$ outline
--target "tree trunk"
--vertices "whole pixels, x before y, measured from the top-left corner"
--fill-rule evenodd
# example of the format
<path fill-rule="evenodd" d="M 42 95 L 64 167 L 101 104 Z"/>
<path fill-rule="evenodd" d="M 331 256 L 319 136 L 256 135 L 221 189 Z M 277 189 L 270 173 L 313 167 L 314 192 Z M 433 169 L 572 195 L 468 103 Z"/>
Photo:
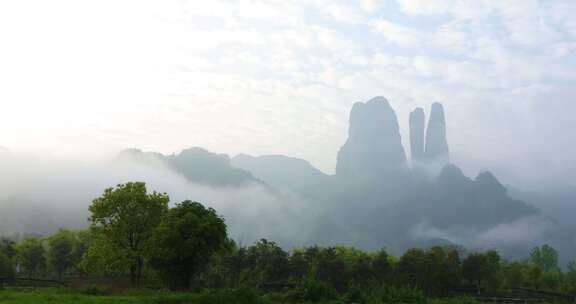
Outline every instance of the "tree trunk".
<path fill-rule="evenodd" d="M 142 258 L 138 257 L 137 260 L 136 265 L 137 263 L 136 276 L 136 287 L 140 287 L 142 275 L 143 262 Z"/>
<path fill-rule="evenodd" d="M 136 268 L 133 262 L 132 265 L 130 267 L 130 275 L 131 285 L 132 287 L 136 287 Z"/>
<path fill-rule="evenodd" d="M 480 288 L 481 284 L 481 282 L 479 279 L 476 283 L 477 293 L 477 295 L 480 295 L 481 293 L 481 286 Z"/>

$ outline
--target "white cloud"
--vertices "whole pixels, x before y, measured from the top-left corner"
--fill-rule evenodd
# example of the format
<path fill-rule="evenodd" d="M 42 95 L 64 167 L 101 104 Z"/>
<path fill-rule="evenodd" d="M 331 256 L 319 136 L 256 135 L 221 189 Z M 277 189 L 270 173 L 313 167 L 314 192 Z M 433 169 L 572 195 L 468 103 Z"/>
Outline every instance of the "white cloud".
<path fill-rule="evenodd" d="M 362 0 L 358 1 L 301 0 L 281 1 L 252 0 L 206 1 L 147 0 L 141 1 L 24 0 L 0 2 L 0 85 L 0 144 L 17 150 L 44 150 L 65 154 L 97 154 L 131 146 L 171 153 L 188 146 L 204 146 L 212 150 L 232 154 L 242 152 L 254 154 L 279 153 L 306 158 L 328 172 L 333 171 L 336 152 L 344 140 L 349 107 L 353 102 L 379 95 L 386 95 L 397 109 L 404 130 L 406 113 L 414 106 L 428 106 L 432 100 L 443 101 L 447 107 L 451 145 L 455 158 L 476 163 L 496 163 L 511 159 L 524 144 L 519 139 L 527 127 L 519 121 L 511 126 L 503 119 L 489 125 L 482 123 L 500 115 L 533 118 L 531 105 L 540 102 L 556 103 L 534 88 L 545 88 L 548 93 L 575 86 L 576 26 L 571 2 L 519 1 L 403 0 L 399 2 Z M 534 159 L 526 156 L 522 166 L 526 176 Z M 533 137 L 537 143 L 546 143 L 555 139 Z M 574 162 L 573 156 L 563 156 L 565 162 Z M 557 115 L 568 115 L 569 111 L 558 111 Z"/>
<path fill-rule="evenodd" d="M 337 21 L 348 23 L 358 23 L 362 21 L 362 16 L 358 10 L 358 8 L 350 6 L 337 3 L 333 3 L 325 6 L 323 9 L 330 17 Z"/>
<path fill-rule="evenodd" d="M 393 23 L 382 18 L 372 21 L 372 25 L 374 29 L 381 34 L 384 39 L 388 42 L 408 47 L 417 47 L 421 46 L 424 42 L 424 34 L 421 32 L 414 29 Z"/>
<path fill-rule="evenodd" d="M 366 12 L 369 13 L 373 13 L 383 6 L 384 1 L 376 0 L 360 0 L 360 8 Z"/>
<path fill-rule="evenodd" d="M 539 245 L 546 240 L 559 227 L 552 221 L 542 216 L 532 216 L 518 219 L 510 222 L 499 224 L 483 229 L 475 229 L 468 227 L 437 228 L 426 223 L 421 223 L 413 228 L 411 232 L 412 238 L 425 240 L 436 239 L 444 239 L 456 244 L 462 245 L 468 248 L 479 249 L 486 249 L 519 246 L 524 246 L 528 248 Z"/>

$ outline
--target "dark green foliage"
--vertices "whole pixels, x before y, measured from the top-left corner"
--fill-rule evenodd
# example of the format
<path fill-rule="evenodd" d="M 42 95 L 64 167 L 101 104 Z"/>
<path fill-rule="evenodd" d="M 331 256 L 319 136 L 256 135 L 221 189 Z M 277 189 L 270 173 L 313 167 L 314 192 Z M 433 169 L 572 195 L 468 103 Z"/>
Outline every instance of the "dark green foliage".
<path fill-rule="evenodd" d="M 96 261 L 100 260 L 104 266 L 119 262 L 129 268 L 132 284 L 138 287 L 144 266 L 144 257 L 152 245 L 150 239 L 156 227 L 161 221 L 163 214 L 167 211 L 169 198 L 166 194 L 154 192 L 149 194 L 144 183 L 140 182 L 130 182 L 125 184 L 120 184 L 115 188 L 107 188 L 102 196 L 94 200 L 89 208 L 91 214 L 90 218 L 92 232 L 95 236 L 93 246 L 90 247 L 90 254 Z M 108 259 L 113 254 L 113 260 Z"/>
<path fill-rule="evenodd" d="M 5 278 L 12 278 L 15 276 L 15 272 L 16 260 L 17 256 L 16 243 L 9 239 L 5 238 L 0 240 L 0 278 L 4 277 Z"/>
<path fill-rule="evenodd" d="M 308 277 L 309 273 L 309 265 L 305 255 L 301 250 L 295 250 L 292 254 L 290 258 L 290 276 L 295 283 L 302 283 L 303 280 Z"/>
<path fill-rule="evenodd" d="M 201 304 L 227 304 L 231 303 L 244 304 L 264 304 L 264 302 L 254 290 L 250 289 L 223 289 L 225 290 L 211 291 L 205 293 L 199 297 L 196 303 Z"/>
<path fill-rule="evenodd" d="M 226 226 L 223 219 L 217 215 L 215 210 L 211 208 L 206 208 L 198 202 L 184 201 L 168 211 L 154 232 L 152 239 L 154 247 L 150 252 L 150 261 L 152 266 L 171 289 L 186 289 L 190 287 L 190 282 L 194 275 L 200 273 L 207 265 L 214 253 L 224 248 L 227 236 Z"/>
<path fill-rule="evenodd" d="M 487 283 L 489 287 L 493 287 L 496 279 L 500 264 L 500 257 L 496 251 L 491 250 L 485 253 L 472 253 L 463 260 L 462 269 L 463 277 L 471 283 L 476 284 L 479 291 L 483 283 Z"/>
<path fill-rule="evenodd" d="M 251 289 L 221 289 L 219 290 L 208 290 L 198 294 L 167 294 L 159 296 L 153 303 L 158 304 L 228 304 L 232 303 L 237 304 L 267 304 L 269 302 L 260 297 L 257 292 Z"/>
<path fill-rule="evenodd" d="M 289 255 L 274 242 L 268 241 L 266 239 L 262 239 L 255 244 L 247 248 L 247 263 L 253 273 L 256 274 L 256 283 L 258 287 L 262 287 L 267 283 L 279 284 L 285 283 L 290 273 Z"/>
<path fill-rule="evenodd" d="M 546 244 L 540 247 L 534 247 L 530 254 L 530 258 L 531 262 L 538 266 L 542 271 L 546 272 L 558 269 L 558 252 L 553 248 Z"/>
<path fill-rule="evenodd" d="M 93 237 L 90 229 L 85 229 L 87 230 L 82 230 L 74 232 L 75 236 L 75 245 L 71 256 L 73 264 L 72 266 L 78 275 L 84 272 L 81 266 L 83 257 L 87 252 L 91 245 Z"/>
<path fill-rule="evenodd" d="M 10 259 L 15 259 L 17 254 L 16 246 L 16 242 L 8 238 L 3 238 L 1 239 L 0 240 L 0 253 L 2 253 L 7 257 Z"/>
<path fill-rule="evenodd" d="M 376 291 L 373 297 L 375 301 L 381 301 L 375 303 L 402 303 L 421 304 L 425 304 L 429 302 L 421 290 L 405 287 L 398 288 L 394 287 L 387 287 Z"/>
<path fill-rule="evenodd" d="M 566 285 L 567 285 L 570 292 L 574 293 L 575 290 L 576 292 L 576 262 L 572 261 L 568 265 L 565 275 Z"/>
<path fill-rule="evenodd" d="M 365 256 L 358 259 L 352 262 L 350 266 L 350 279 L 352 283 L 357 285 L 366 286 L 370 283 L 375 280 L 375 271 L 373 270 L 371 257 Z"/>
<path fill-rule="evenodd" d="M 410 287 L 423 290 L 428 294 L 440 296 L 447 294 L 460 283 L 461 273 L 461 264 L 458 251 L 451 249 L 445 249 L 441 247 L 433 247 L 425 251 L 418 249 L 410 249 L 400 258 L 396 269 L 400 280 Z"/>
<path fill-rule="evenodd" d="M 3 253 L 0 252 L 0 278 L 13 278 L 15 275 L 15 266 L 13 262 L 8 256 Z M 1 285 L 0 288 L 2 287 Z"/>
<path fill-rule="evenodd" d="M 327 283 L 340 292 L 344 291 L 347 286 L 348 278 L 347 268 L 345 263 L 337 253 L 336 248 L 330 247 L 321 251 L 321 254 L 319 255 L 317 260 L 316 279 Z"/>
<path fill-rule="evenodd" d="M 84 287 L 80 289 L 81 294 L 96 296 L 101 296 L 110 295 L 113 293 L 110 289 L 93 284 Z"/>
<path fill-rule="evenodd" d="M 31 237 L 25 239 L 17 244 L 17 259 L 22 268 L 22 270 L 28 278 L 36 278 L 39 274 L 46 266 L 45 251 L 42 242 L 39 238 Z"/>
<path fill-rule="evenodd" d="M 509 289 L 517 288 L 522 286 L 525 280 L 525 274 L 528 267 L 525 263 L 517 262 L 503 262 L 501 265 L 501 270 L 500 272 L 502 287 Z"/>
<path fill-rule="evenodd" d="M 296 288 L 288 293 L 287 297 L 289 301 L 296 303 L 309 302 L 316 303 L 321 301 L 330 300 L 336 299 L 338 296 L 337 292 L 330 286 L 324 282 L 312 280 L 307 280 L 300 285 Z"/>
<path fill-rule="evenodd" d="M 355 286 L 350 288 L 349 288 L 348 292 L 345 294 L 344 299 L 345 303 L 352 303 L 363 304 L 367 302 L 366 297 L 365 297 L 361 288 Z"/>
<path fill-rule="evenodd" d="M 48 265 L 56 272 L 58 279 L 61 279 L 64 272 L 73 267 L 75 261 L 74 256 L 77 245 L 77 240 L 75 234 L 69 230 L 61 229 L 56 233 L 47 238 L 48 245 L 47 256 Z"/>
<path fill-rule="evenodd" d="M 392 266 L 390 262 L 388 253 L 382 249 L 377 252 L 374 256 L 372 260 L 372 273 L 376 282 L 385 282 L 388 277 L 392 271 Z"/>

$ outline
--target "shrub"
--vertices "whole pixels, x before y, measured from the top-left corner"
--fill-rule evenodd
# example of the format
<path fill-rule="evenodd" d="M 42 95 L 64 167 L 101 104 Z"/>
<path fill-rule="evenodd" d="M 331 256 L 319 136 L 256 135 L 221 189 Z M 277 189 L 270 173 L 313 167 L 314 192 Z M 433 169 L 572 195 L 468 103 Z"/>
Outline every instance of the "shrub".
<path fill-rule="evenodd" d="M 0 278 L 14 278 L 15 274 L 15 271 L 13 262 L 4 254 L 0 252 Z"/>
<path fill-rule="evenodd" d="M 290 302 L 317 302 L 336 299 L 338 296 L 336 291 L 331 287 L 325 283 L 318 281 L 308 280 L 304 282 L 304 283 L 288 293 L 287 297 Z"/>
<path fill-rule="evenodd" d="M 94 284 L 81 288 L 80 293 L 87 295 L 97 296 L 101 296 L 110 295 L 112 294 L 111 290 L 105 287 L 98 286 Z"/>
<path fill-rule="evenodd" d="M 366 303 L 366 300 L 364 295 L 361 289 L 357 287 L 351 287 L 346 294 L 344 298 L 345 303 L 351 303 L 362 304 Z"/>
<path fill-rule="evenodd" d="M 434 299 L 430 301 L 430 304 L 481 304 L 474 299 L 472 298 L 462 297 L 460 298 L 438 299 Z"/>
<path fill-rule="evenodd" d="M 230 303 L 241 304 L 258 304 L 263 302 L 255 291 L 245 288 L 240 289 L 230 289 L 218 290 L 205 293 L 198 299 L 198 304 L 226 304 Z"/>
<path fill-rule="evenodd" d="M 403 303 L 420 304 L 424 304 L 428 303 L 426 298 L 423 293 L 423 292 L 417 289 L 406 288 L 386 287 L 379 290 L 375 293 L 375 300 L 380 301 L 384 303 Z"/>
<path fill-rule="evenodd" d="M 212 290 L 206 291 L 200 294 L 176 294 L 174 293 L 166 294 L 158 298 L 155 302 L 159 304 L 228 304 L 232 303 L 237 304 L 264 304 L 268 303 L 263 299 L 254 291 L 250 289 L 221 289 L 217 290 Z"/>

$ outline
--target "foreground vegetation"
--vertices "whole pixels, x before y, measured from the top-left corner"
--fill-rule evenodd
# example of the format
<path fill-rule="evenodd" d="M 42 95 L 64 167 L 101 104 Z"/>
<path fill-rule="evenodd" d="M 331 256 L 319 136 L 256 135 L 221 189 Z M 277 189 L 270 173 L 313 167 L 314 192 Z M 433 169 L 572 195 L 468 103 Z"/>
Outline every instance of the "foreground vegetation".
<path fill-rule="evenodd" d="M 263 239 L 247 247 L 239 246 L 228 238 L 225 222 L 214 210 L 196 202 L 185 201 L 168 208 L 168 195 L 161 193 L 148 193 L 143 183 L 128 183 L 107 190 L 90 205 L 90 228 L 83 231 L 61 230 L 48 237 L 5 238 L 0 243 L 0 277 L 7 289 L 0 291 L 0 302 L 9 303 L 376 303 L 475 303 L 471 298 L 483 299 L 488 297 L 546 299 L 553 301 L 570 301 L 576 289 L 576 264 L 571 263 L 564 272 L 558 266 L 558 254 L 552 247 L 545 245 L 533 249 L 525 261 L 504 261 L 494 249 L 484 252 L 466 252 L 462 248 L 437 246 L 426 249 L 411 248 L 399 257 L 392 256 L 384 249 L 368 252 L 356 248 L 339 246 L 298 248 L 288 252 L 272 241 Z M 14 278 L 50 279 L 65 283 L 67 289 L 17 289 L 13 287 L 24 282 Z"/>
<path fill-rule="evenodd" d="M 117 303 L 128 304 L 133 303 L 146 304 L 258 304 L 301 303 L 310 303 L 310 301 L 295 301 L 285 294 L 277 293 L 259 294 L 251 290 L 216 290 L 193 293 L 171 292 L 164 291 L 148 292 L 141 291 L 116 294 L 106 294 L 101 290 L 95 291 L 90 289 L 77 291 L 66 289 L 15 289 L 0 291 L 0 303 L 39 304 L 47 303 L 102 304 L 113 304 Z M 395 295 L 390 294 L 385 298 L 380 298 L 376 296 L 371 299 L 366 299 L 361 302 L 347 295 L 338 298 L 321 300 L 317 303 L 332 304 L 357 303 L 405 303 L 428 304 L 470 304 L 481 303 L 469 298 L 435 299 L 428 299 L 418 293 L 406 292 L 401 292 Z"/>

